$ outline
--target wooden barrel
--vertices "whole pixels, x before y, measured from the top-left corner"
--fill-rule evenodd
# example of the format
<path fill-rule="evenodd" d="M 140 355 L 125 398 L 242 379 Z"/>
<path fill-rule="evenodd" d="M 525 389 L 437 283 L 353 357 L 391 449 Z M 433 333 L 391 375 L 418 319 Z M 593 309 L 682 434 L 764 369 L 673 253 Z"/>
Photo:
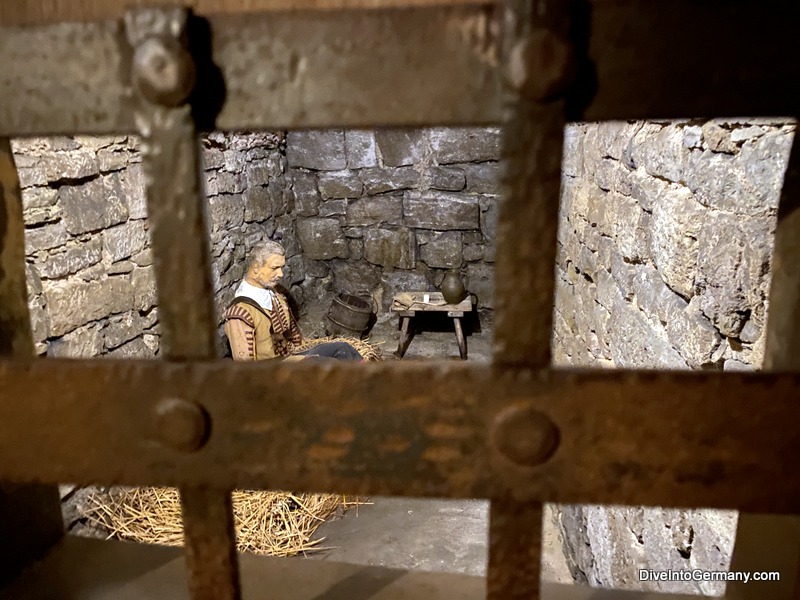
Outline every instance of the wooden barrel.
<path fill-rule="evenodd" d="M 352 335 L 355 337 L 360 337 L 367 327 L 372 313 L 372 306 L 369 300 L 353 295 L 344 293 L 340 293 L 332 302 L 328 315 L 328 319 L 337 333 Z"/>

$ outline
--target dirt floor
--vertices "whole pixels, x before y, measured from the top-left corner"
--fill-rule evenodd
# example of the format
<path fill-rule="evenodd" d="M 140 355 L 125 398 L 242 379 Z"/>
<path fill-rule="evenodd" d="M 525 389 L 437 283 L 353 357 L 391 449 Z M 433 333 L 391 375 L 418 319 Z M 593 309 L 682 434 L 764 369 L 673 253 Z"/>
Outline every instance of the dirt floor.
<path fill-rule="evenodd" d="M 440 500 L 385 497 L 370 498 L 371 504 L 350 511 L 343 517 L 323 524 L 317 531 L 315 538 L 324 538 L 323 546 L 331 549 L 310 558 L 367 565 L 481 575 L 486 574 L 488 530 L 488 502 L 483 500 Z M 440 313 L 428 315 L 414 323 L 417 329 L 403 360 L 460 359 L 451 319 Z M 544 517 L 542 576 L 546 582 L 573 583 L 563 554 L 556 509 L 547 504 Z M 491 362 L 492 324 L 492 311 L 480 311 L 465 319 L 464 327 L 467 340 L 469 362 L 486 363 Z M 379 316 L 367 339 L 382 349 L 386 360 L 399 360 L 394 354 L 398 341 L 398 318 L 388 313 Z M 312 307 L 301 324 L 305 332 L 307 327 L 322 335 L 321 307 Z"/>

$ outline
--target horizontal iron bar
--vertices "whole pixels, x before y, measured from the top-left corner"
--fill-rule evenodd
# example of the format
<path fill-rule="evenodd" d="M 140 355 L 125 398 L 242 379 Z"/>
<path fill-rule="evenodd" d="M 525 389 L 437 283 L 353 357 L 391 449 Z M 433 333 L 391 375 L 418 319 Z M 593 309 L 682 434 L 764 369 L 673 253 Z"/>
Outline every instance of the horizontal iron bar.
<path fill-rule="evenodd" d="M 434 7 L 386 11 L 287 12 L 210 17 L 210 31 L 199 31 L 197 49 L 208 51 L 200 96 L 209 115 L 224 102 L 217 120 L 200 124 L 227 130 L 337 126 L 353 127 L 440 124 L 499 124 L 503 118 L 501 76 L 497 64 L 496 28 L 487 6 L 468 7 Z M 676 0 L 654 3 L 644 0 L 594 1 L 578 16 L 577 27 L 588 30 L 588 59 L 579 70 L 578 85 L 569 103 L 571 120 L 761 115 L 784 116 L 793 114 L 800 101 L 800 92 L 792 84 L 800 75 L 800 62 L 791 60 L 799 46 L 792 27 L 797 18 L 797 6 L 743 2 L 695 2 Z M 65 24 L 34 28 L 4 28 L 0 35 L 0 136 L 135 131 L 128 98 L 125 45 L 121 43 L 118 21 L 91 24 Z M 752 27 L 753 22 L 770 22 L 770 28 Z M 681 31 L 681 43 L 675 43 L 674 31 Z"/>
<path fill-rule="evenodd" d="M 755 512 L 800 513 L 800 484 L 793 461 L 800 448 L 800 439 L 789 425 L 800 419 L 800 376 L 755 374 L 651 373 L 500 370 L 451 364 L 314 365 L 217 361 L 199 363 L 46 360 L 0 362 L 0 479 L 19 481 L 210 486 L 340 492 L 377 495 L 507 498 L 517 500 L 738 508 Z M 540 467 L 518 466 L 498 450 L 490 432 L 511 405 L 533 408 L 548 416 L 561 433 L 556 454 Z M 211 431 L 207 445 L 193 454 L 171 450 L 156 442 L 154 407 L 166 396 L 201 404 L 210 415 Z M 539 434 L 538 420 L 505 421 L 520 448 Z"/>

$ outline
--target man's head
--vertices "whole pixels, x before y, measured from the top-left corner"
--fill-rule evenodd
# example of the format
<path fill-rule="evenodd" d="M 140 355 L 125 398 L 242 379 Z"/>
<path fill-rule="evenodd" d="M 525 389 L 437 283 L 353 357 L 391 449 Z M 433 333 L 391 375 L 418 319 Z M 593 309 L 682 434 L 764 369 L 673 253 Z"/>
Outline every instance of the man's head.
<path fill-rule="evenodd" d="M 263 288 L 273 288 L 283 276 L 283 268 L 285 264 L 285 250 L 279 243 L 272 241 L 264 241 L 256 244 L 251 251 L 248 261 L 245 279 L 251 284 Z"/>

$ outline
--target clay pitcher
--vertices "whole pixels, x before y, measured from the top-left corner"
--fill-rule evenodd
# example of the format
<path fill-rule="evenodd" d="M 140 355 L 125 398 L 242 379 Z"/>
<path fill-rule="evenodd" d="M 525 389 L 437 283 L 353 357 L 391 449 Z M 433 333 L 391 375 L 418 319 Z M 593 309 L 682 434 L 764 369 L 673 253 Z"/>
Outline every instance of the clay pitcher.
<path fill-rule="evenodd" d="M 466 298 L 467 294 L 462 278 L 457 270 L 452 269 L 447 271 L 440 287 L 444 300 L 449 304 L 457 304 Z"/>

